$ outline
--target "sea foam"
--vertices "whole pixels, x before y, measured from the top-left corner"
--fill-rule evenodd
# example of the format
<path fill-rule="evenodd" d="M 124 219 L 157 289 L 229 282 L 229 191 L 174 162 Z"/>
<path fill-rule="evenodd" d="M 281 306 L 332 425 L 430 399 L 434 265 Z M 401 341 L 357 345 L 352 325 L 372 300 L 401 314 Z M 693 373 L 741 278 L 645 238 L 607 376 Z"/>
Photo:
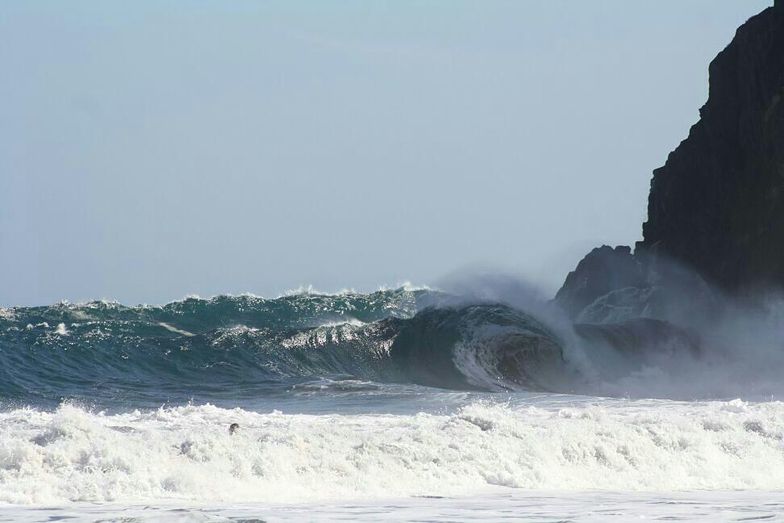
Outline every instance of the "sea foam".
<path fill-rule="evenodd" d="M 250 412 L 240 409 L 227 410 L 209 405 L 167 408 L 110 415 L 66 404 L 51 412 L 25 408 L 0 412 L 0 502 L 30 504 L 82 501 L 150 502 L 166 500 L 298 502 L 340 499 L 373 499 L 404 496 L 477 494 L 491 488 L 666 491 L 701 489 L 784 489 L 784 404 L 731 402 L 682 403 L 667 400 L 645 401 L 598 400 L 596 405 L 557 403 L 552 406 L 474 402 L 448 413 L 319 415 Z M 235 421 L 241 428 L 232 436 L 227 429 Z"/>

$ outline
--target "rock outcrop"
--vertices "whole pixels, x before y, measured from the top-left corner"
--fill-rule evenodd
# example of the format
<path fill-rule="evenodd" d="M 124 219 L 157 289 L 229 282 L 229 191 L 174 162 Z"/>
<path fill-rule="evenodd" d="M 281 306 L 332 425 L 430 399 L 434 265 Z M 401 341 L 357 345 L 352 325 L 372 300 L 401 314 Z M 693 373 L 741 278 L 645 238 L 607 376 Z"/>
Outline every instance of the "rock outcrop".
<path fill-rule="evenodd" d="M 632 254 L 629 246 L 618 246 L 613 248 L 606 245 L 594 249 L 579 262 L 575 270 L 569 273 L 562 288 L 557 292 L 555 300 L 570 317 L 575 318 L 580 312 L 599 298 L 617 289 L 632 287 L 639 287 L 645 285 L 645 281 L 641 265 Z"/>
<path fill-rule="evenodd" d="M 723 294 L 712 287 L 696 272 L 662 255 L 650 256 L 642 252 L 632 254 L 629 247 L 621 246 L 615 247 L 603 246 L 593 250 L 579 262 L 577 268 L 568 275 L 564 284 L 557 294 L 554 301 L 573 321 L 580 323 L 611 323 L 628 321 L 638 318 L 649 318 L 679 323 L 687 318 L 691 324 L 708 321 L 722 311 Z"/>
<path fill-rule="evenodd" d="M 691 129 L 688 136 L 669 156 L 664 166 L 654 171 L 648 203 L 648 220 L 643 225 L 643 239 L 632 254 L 629 248 L 604 246 L 589 253 L 567 277 L 555 300 L 574 320 L 603 321 L 619 314 L 629 317 L 645 315 L 654 296 L 661 310 L 662 296 L 691 296 L 690 289 L 697 289 L 707 303 L 711 301 L 705 282 L 725 293 L 746 296 L 760 289 L 784 288 L 784 0 L 776 0 L 775 4 L 749 20 L 738 29 L 733 40 L 709 65 L 709 99 L 700 110 L 700 119 Z"/>

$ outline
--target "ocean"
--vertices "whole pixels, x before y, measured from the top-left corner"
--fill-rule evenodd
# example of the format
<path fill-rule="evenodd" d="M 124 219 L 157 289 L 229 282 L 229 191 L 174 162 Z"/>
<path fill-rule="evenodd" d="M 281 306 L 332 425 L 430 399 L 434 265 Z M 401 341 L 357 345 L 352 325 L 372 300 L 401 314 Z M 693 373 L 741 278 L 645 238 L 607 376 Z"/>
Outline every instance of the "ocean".
<path fill-rule="evenodd" d="M 631 333 L 614 329 L 579 331 L 543 307 L 526 310 L 513 305 L 457 296 L 424 288 L 403 287 L 366 294 L 298 292 L 269 300 L 249 295 L 189 298 L 162 306 L 127 306 L 107 301 L 0 309 L 0 521 L 204 521 L 377 520 L 437 521 L 478 520 L 594 521 L 659 520 L 784 521 L 784 405 L 781 401 L 778 361 L 684 347 L 681 334 L 663 332 L 655 323 Z M 648 352 L 636 349 L 642 337 L 653 339 Z"/>

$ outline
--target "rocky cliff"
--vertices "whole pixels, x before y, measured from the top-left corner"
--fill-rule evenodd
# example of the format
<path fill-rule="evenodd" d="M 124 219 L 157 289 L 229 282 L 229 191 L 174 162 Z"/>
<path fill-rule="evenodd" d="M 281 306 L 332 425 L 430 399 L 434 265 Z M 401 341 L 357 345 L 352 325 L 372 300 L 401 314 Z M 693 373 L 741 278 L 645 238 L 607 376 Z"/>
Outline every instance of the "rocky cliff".
<path fill-rule="evenodd" d="M 767 9 L 741 26 L 730 44 L 714 59 L 709 68 L 709 99 L 700 111 L 701 118 L 691 129 L 688 136 L 669 156 L 664 166 L 654 171 L 648 203 L 648 220 L 643 226 L 643 239 L 636 248 L 664 254 L 693 268 L 709 282 L 731 292 L 771 285 L 784 286 L 784 99 L 784 1 L 778 1 L 776 6 Z"/>
<path fill-rule="evenodd" d="M 670 260 L 695 272 L 699 278 L 730 294 L 746 293 L 761 288 L 784 287 L 784 0 L 776 0 L 776 4 L 750 19 L 738 29 L 733 40 L 709 65 L 709 96 L 688 136 L 669 156 L 664 166 L 654 171 L 648 203 L 648 220 L 643 225 L 643 241 L 638 242 L 633 256 L 628 250 L 603 248 L 591 252 L 567 278 L 555 299 L 572 317 L 606 294 L 624 288 L 644 289 L 667 284 L 656 271 L 657 259 Z"/>

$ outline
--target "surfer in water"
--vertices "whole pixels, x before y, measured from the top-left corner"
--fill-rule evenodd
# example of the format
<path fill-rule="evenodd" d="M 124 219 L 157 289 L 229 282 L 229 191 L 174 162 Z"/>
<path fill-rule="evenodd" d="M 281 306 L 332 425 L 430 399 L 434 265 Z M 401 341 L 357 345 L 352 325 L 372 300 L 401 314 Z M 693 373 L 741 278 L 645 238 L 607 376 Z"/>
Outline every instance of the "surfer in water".
<path fill-rule="evenodd" d="M 239 428 L 239 424 L 237 423 L 231 423 L 228 430 L 230 435 L 233 435 Z"/>

